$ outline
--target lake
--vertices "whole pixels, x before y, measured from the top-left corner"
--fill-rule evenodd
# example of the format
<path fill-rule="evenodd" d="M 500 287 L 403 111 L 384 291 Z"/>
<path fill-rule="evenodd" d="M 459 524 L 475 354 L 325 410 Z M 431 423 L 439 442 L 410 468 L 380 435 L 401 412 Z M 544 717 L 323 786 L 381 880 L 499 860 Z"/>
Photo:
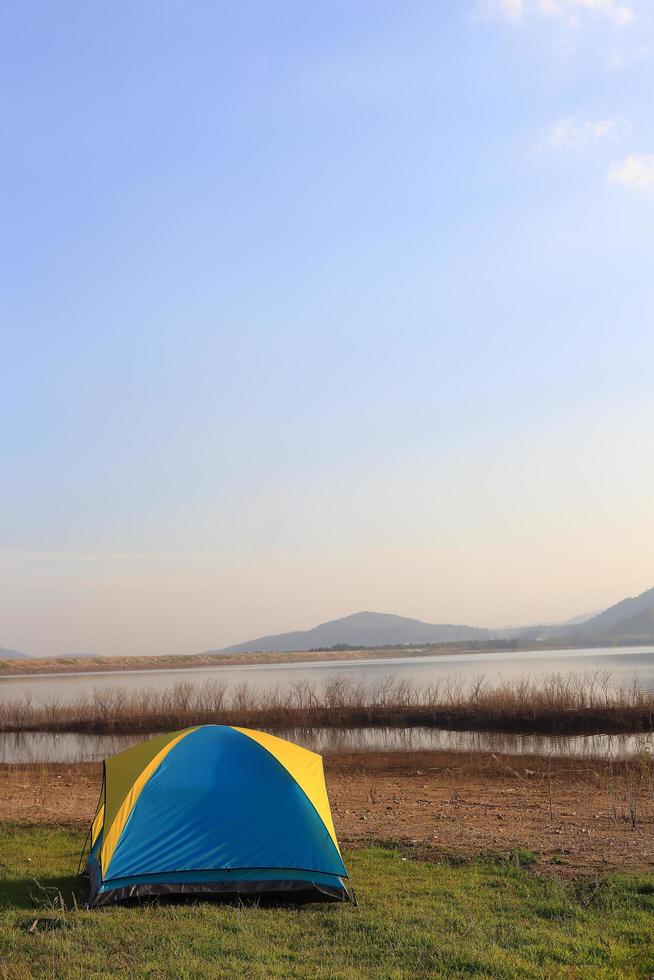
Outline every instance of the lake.
<path fill-rule="evenodd" d="M 496 733 L 447 731 L 423 727 L 416 728 L 292 729 L 273 733 L 322 754 L 337 752 L 379 750 L 404 753 L 419 750 L 446 750 L 454 752 L 478 751 L 517 755 L 539 755 L 556 757 L 617 759 L 627 757 L 643 751 L 654 752 L 654 735 L 596 735 L 567 737 L 530 736 Z M 144 740 L 144 735 L 92 735 L 69 733 L 30 732 L 26 733 L 0 733 L 0 763 L 60 763 L 97 762 Z"/>
<path fill-rule="evenodd" d="M 654 689 L 654 646 L 504 653 L 492 652 L 383 658 L 360 661 L 300 662 L 277 664 L 257 664 L 229 667 L 77 673 L 0 677 L 0 700 L 22 699 L 26 695 L 35 700 L 67 702 L 91 694 L 98 688 L 122 686 L 134 690 L 167 688 L 181 679 L 200 686 L 208 680 L 219 680 L 231 685 L 246 683 L 254 689 L 285 688 L 299 681 L 306 681 L 318 687 L 330 676 L 341 675 L 363 680 L 371 686 L 386 674 L 419 686 L 454 677 L 470 683 L 484 675 L 490 682 L 531 678 L 553 673 L 584 673 L 598 668 L 610 671 L 614 684 L 631 684 L 636 677 L 643 688 Z"/>

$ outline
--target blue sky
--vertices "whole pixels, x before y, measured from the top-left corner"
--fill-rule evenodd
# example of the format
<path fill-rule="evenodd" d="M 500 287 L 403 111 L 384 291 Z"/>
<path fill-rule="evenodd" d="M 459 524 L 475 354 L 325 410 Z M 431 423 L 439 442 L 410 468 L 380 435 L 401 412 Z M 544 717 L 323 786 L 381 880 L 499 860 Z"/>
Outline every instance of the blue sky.
<path fill-rule="evenodd" d="M 489 624 L 573 615 L 652 585 L 652 233 L 654 214 L 654 12 L 644 0 L 491 0 L 485 3 L 256 3 L 21 4 L 1 13 L 2 243 L 0 566 L 0 644 L 34 652 L 186 652 L 371 608 L 429 619 Z"/>

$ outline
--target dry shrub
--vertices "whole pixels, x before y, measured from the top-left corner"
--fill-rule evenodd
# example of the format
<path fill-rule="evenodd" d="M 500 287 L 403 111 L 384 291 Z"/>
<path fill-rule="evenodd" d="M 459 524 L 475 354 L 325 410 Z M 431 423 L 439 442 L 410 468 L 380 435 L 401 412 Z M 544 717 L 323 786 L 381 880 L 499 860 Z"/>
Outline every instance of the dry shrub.
<path fill-rule="evenodd" d="M 152 732 L 205 723 L 223 723 L 274 729 L 309 727 L 428 726 L 466 730 L 485 730 L 562 734 L 648 732 L 653 730 L 654 693 L 636 684 L 616 685 L 608 671 L 600 669 L 582 674 L 548 674 L 539 678 L 505 681 L 492 685 L 483 676 L 469 683 L 455 676 L 422 687 L 387 674 L 368 685 L 363 677 L 332 675 L 317 687 L 304 678 L 290 685 L 258 690 L 245 682 L 230 686 L 218 679 L 196 683 L 181 679 L 165 689 L 129 689 L 123 686 L 96 687 L 92 694 L 71 701 L 35 699 L 31 694 L 12 701 L 0 702 L 0 731 Z"/>

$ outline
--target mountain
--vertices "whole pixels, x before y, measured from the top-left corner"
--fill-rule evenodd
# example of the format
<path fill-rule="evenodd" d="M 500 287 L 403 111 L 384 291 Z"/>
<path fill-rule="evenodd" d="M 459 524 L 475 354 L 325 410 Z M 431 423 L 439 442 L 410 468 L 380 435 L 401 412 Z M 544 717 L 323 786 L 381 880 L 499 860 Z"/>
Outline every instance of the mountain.
<path fill-rule="evenodd" d="M 584 624 L 586 623 L 603 611 L 598 609 L 592 612 L 576 616 L 561 623 L 560 626 L 572 626 Z"/>
<path fill-rule="evenodd" d="M 564 642 L 573 645 L 589 645 L 593 643 L 606 643 L 617 644 L 622 641 L 628 643 L 654 643 L 654 587 L 634 598 L 627 598 L 600 612 L 574 618 L 559 624 L 545 624 L 497 632 L 492 635 L 498 638 L 543 643 L 549 641 L 558 645 Z"/>
<path fill-rule="evenodd" d="M 6 660 L 7 659 L 29 659 L 29 655 L 13 650 L 5 648 L 0 648 L 0 659 Z"/>
<path fill-rule="evenodd" d="M 253 652 L 291 652 L 345 645 L 355 647 L 397 645 L 476 640 L 482 640 L 492 636 L 489 630 L 460 625 L 429 624 L 419 620 L 388 614 L 365 611 L 321 624 L 312 629 L 262 637 L 226 648 L 220 652 L 230 653 Z"/>
<path fill-rule="evenodd" d="M 626 627 L 628 622 L 643 614 L 654 613 L 654 587 L 633 598 L 627 598 L 610 607 L 592 618 L 582 625 L 594 633 L 601 633 L 613 631 L 621 626 Z"/>
<path fill-rule="evenodd" d="M 636 597 L 624 599 L 578 626 L 573 628 L 574 634 L 590 638 L 623 639 L 627 640 L 642 639 L 649 642 L 654 636 L 654 587 Z"/>
<path fill-rule="evenodd" d="M 654 609 L 646 609 L 628 617 L 616 624 L 607 631 L 606 635 L 622 639 L 629 639 L 654 637 Z"/>
<path fill-rule="evenodd" d="M 420 620 L 382 613 L 361 612 L 321 624 L 312 629 L 261 637 L 211 653 L 287 652 L 336 647 L 367 647 L 492 640 L 569 643 L 582 645 L 594 642 L 654 642 L 654 587 L 635 598 L 628 598 L 599 613 L 576 617 L 564 623 L 509 629 L 495 630 L 459 625 L 426 623 Z"/>

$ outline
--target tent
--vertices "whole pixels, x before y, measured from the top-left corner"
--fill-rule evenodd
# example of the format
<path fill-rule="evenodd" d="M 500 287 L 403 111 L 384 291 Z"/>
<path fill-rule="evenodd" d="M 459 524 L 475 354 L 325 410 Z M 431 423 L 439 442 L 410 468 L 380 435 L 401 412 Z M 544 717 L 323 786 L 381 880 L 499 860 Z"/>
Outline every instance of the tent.
<path fill-rule="evenodd" d="M 86 866 L 91 881 L 89 905 L 99 905 L 141 896 L 199 893 L 257 895 L 306 900 L 353 900 L 334 829 L 320 755 L 267 733 L 229 726 L 206 725 L 149 739 L 104 761 L 101 796 L 91 830 L 91 849 Z"/>

